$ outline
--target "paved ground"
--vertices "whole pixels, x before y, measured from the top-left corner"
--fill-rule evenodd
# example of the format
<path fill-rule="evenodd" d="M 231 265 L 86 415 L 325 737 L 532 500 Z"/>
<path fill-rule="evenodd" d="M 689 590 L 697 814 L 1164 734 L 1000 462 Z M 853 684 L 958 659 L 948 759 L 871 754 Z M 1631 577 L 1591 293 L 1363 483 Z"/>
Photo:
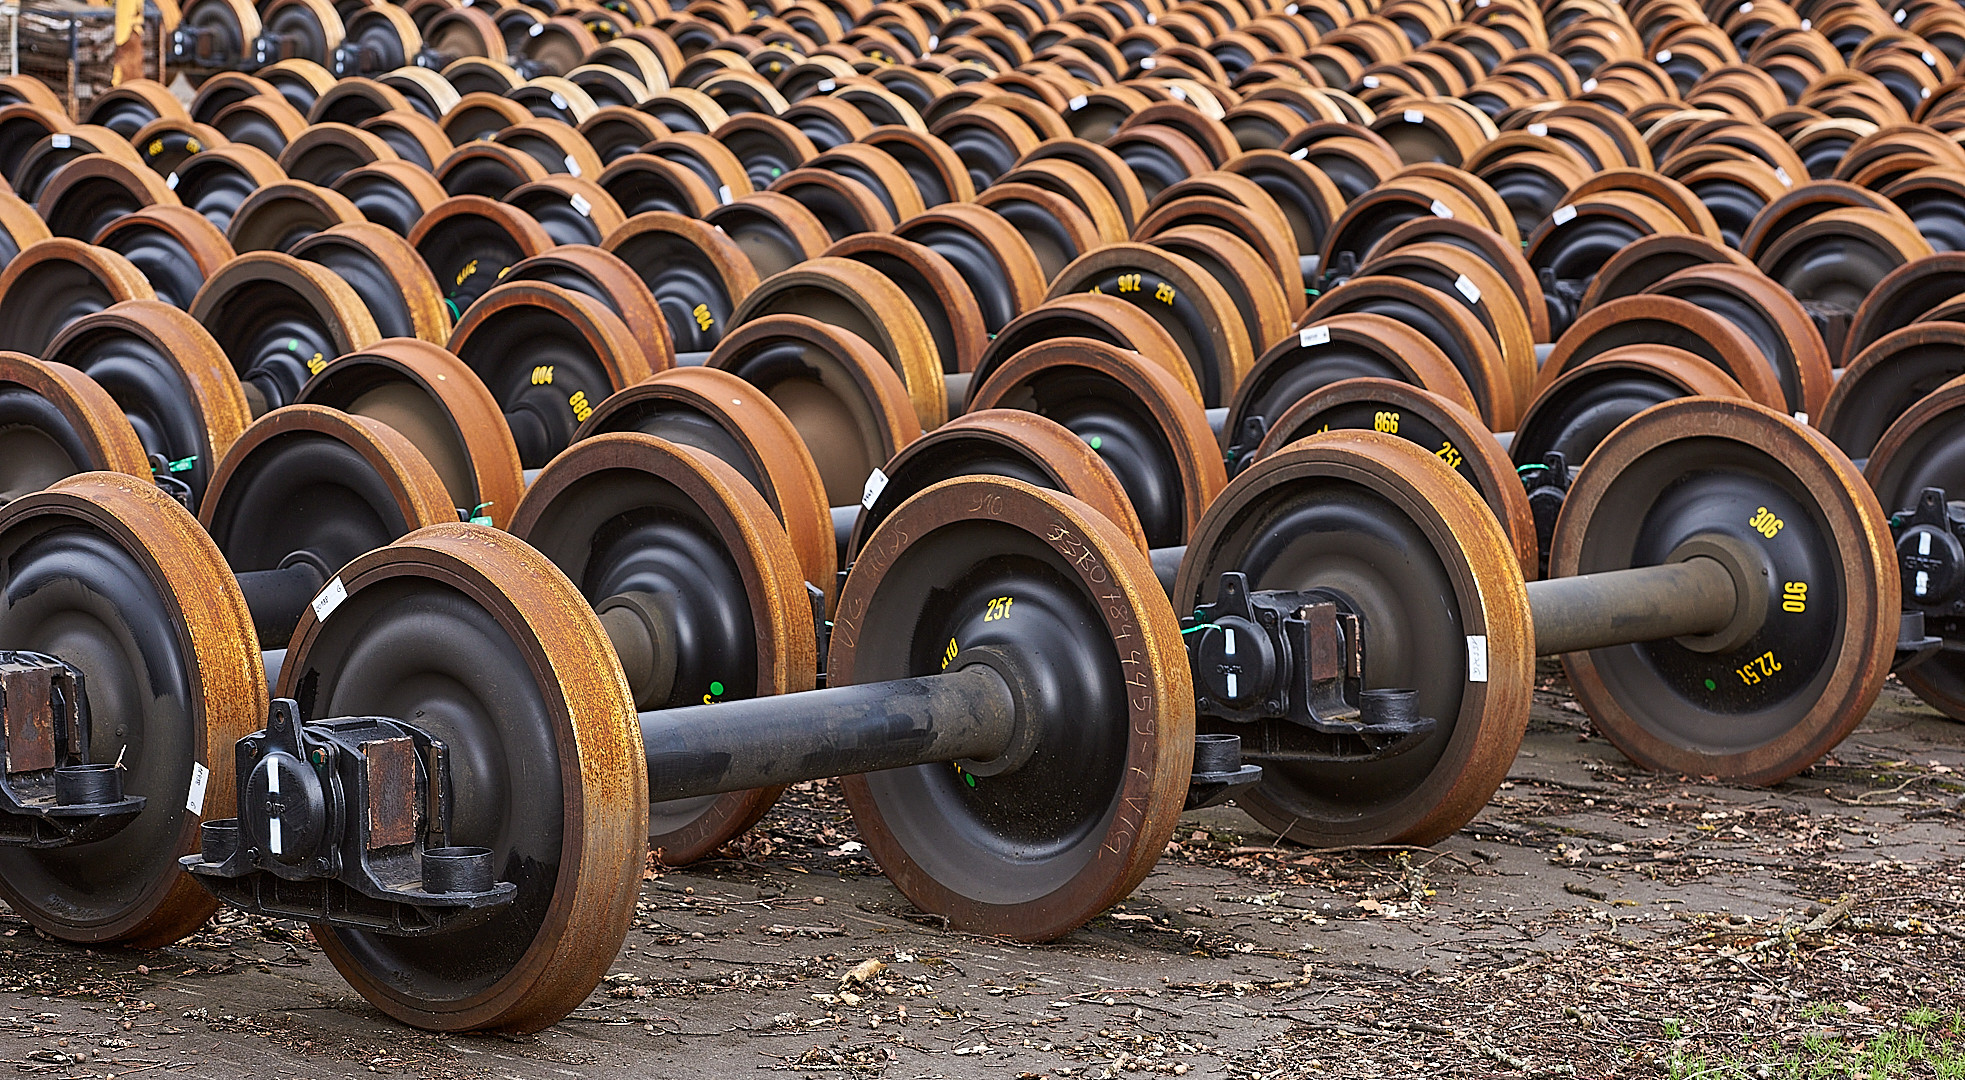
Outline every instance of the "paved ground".
<path fill-rule="evenodd" d="M 795 792 L 732 857 L 650 880 L 637 926 L 608 983 L 568 1020 L 531 1038 L 435 1037 L 392 1025 L 351 993 L 296 925 L 223 917 L 195 939 L 156 953 L 88 952 L 51 944 L 0 909 L 0 1066 L 39 1076 L 294 1077 L 392 1075 L 450 1077 L 857 1075 L 895 1078 L 1180 1075 L 1195 1077 L 1689 1076 L 1700 1059 L 1772 1063 L 1830 1037 L 1860 1047 L 1912 1020 L 1958 1038 L 1965 981 L 1965 727 L 1938 718 L 1893 684 L 1861 729 L 1827 762 L 1775 790 L 1737 789 L 1639 773 L 1600 739 L 1558 689 L 1543 693 L 1512 780 L 1475 824 L 1432 850 L 1319 854 L 1278 847 L 1232 807 L 1191 814 L 1155 873 L 1125 905 L 1062 942 L 1039 949 L 942 931 L 904 902 L 854 849 L 850 821 L 826 784 Z"/>

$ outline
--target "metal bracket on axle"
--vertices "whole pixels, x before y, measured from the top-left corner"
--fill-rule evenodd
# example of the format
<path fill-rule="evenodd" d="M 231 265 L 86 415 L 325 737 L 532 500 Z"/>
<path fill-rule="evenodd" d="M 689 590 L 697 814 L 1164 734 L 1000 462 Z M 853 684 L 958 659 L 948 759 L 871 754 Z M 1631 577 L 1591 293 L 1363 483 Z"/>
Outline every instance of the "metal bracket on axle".
<path fill-rule="evenodd" d="M 1941 631 L 1965 629 L 1965 530 L 1965 509 L 1949 502 L 1944 488 L 1923 488 L 1914 506 L 1892 515 L 1890 522 L 1898 556 L 1904 607 L 1893 671 L 1903 671 L 1940 652 L 1944 638 L 1925 634 L 1927 623 Z"/>
<path fill-rule="evenodd" d="M 0 652 L 0 846 L 50 848 L 96 841 L 114 834 L 135 819 L 145 805 L 145 798 L 123 794 L 121 765 L 89 763 L 89 716 L 82 674 L 75 667 L 48 655 L 26 652 Z"/>
<path fill-rule="evenodd" d="M 407 937 L 451 929 L 483 919 L 516 897 L 515 884 L 496 881 L 490 849 L 449 846 L 450 790 L 445 745 L 409 723 L 378 717 L 339 718 L 302 724 L 292 699 L 275 699 L 267 727 L 236 744 L 239 817 L 203 823 L 201 854 L 180 859 L 183 867 L 223 901 L 247 911 Z"/>

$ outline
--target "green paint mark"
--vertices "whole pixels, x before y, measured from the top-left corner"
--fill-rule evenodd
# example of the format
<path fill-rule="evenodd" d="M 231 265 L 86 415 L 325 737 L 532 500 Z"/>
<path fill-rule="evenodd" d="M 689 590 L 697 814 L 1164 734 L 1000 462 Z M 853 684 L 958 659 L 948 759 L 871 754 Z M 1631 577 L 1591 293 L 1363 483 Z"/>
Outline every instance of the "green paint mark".
<path fill-rule="evenodd" d="M 783 172 L 782 168 L 776 167 L 771 167 L 771 175 L 774 179 L 782 176 Z"/>
<path fill-rule="evenodd" d="M 1711 679 L 1705 679 L 1704 682 L 1705 688 L 1710 691 L 1718 689 L 1715 681 Z"/>
<path fill-rule="evenodd" d="M 978 785 L 974 776 L 965 771 L 961 774 L 967 786 L 973 788 Z"/>
<path fill-rule="evenodd" d="M 443 301 L 450 313 L 454 322 L 461 318 L 461 312 L 456 302 L 449 297 L 445 297 Z"/>
<path fill-rule="evenodd" d="M 719 681 L 712 681 L 709 688 L 710 692 L 713 696 L 721 696 L 724 692 L 724 685 Z"/>
<path fill-rule="evenodd" d="M 1095 435 L 1089 439 L 1089 446 L 1096 451 L 1100 449 L 1102 445 L 1102 437 Z"/>
<path fill-rule="evenodd" d="M 296 339 L 289 339 L 287 347 L 290 352 L 297 352 L 300 348 L 300 342 Z"/>

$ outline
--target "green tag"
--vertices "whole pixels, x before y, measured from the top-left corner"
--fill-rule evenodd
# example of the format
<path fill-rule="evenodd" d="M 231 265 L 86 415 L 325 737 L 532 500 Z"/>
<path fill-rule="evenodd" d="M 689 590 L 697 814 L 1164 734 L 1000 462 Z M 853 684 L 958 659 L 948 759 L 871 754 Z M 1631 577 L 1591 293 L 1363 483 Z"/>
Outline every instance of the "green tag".
<path fill-rule="evenodd" d="M 198 460 L 197 454 L 188 457 L 167 463 L 168 472 L 179 473 L 187 471 L 193 468 Z"/>

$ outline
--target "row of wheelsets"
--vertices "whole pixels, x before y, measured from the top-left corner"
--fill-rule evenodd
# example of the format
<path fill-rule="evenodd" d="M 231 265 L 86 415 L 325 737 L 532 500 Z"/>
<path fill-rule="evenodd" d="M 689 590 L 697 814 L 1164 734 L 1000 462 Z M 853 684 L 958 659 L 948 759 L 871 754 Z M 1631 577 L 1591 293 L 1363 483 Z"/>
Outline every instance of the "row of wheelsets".
<path fill-rule="evenodd" d="M 1820 433 L 1754 403 L 1689 397 L 1643 411 L 1604 439 L 1564 492 L 1544 579 L 1524 582 L 1523 559 L 1481 494 L 1436 453 L 1402 436 L 1335 424 L 1263 456 L 1220 491 L 1182 549 L 1153 549 L 1083 499 L 1004 475 L 955 475 L 909 495 L 860 544 L 828 621 L 776 516 L 735 468 L 704 452 L 641 433 L 579 441 L 534 479 L 507 532 L 472 523 L 432 524 L 313 578 L 291 568 L 234 575 L 206 529 L 151 482 L 106 472 L 74 476 L 0 509 L 0 672 L 7 768 L 0 794 L 0 896 L 43 931 L 68 941 L 159 946 L 196 930 L 218 903 L 305 920 L 350 985 L 396 1018 L 429 1029 L 539 1029 L 572 1011 L 606 973 L 630 923 L 652 832 L 678 843 L 673 823 L 725 836 L 754 822 L 785 784 L 837 775 L 871 855 L 911 902 L 967 930 L 1041 941 L 1067 934 L 1128 894 L 1149 872 L 1184 808 L 1232 797 L 1269 828 L 1307 844 L 1430 843 L 1468 823 L 1503 781 L 1524 732 L 1537 655 L 1560 654 L 1577 693 L 1605 733 L 1643 765 L 1764 784 L 1794 774 L 1834 745 L 1861 719 L 1893 665 L 1926 660 L 1943 646 L 1900 610 L 1898 546 L 1914 561 L 1930 528 L 1892 524 L 1851 462 Z M 721 700 L 699 692 L 703 669 L 736 657 Z M 257 628 L 292 626 L 285 649 L 263 652 Z M 735 628 L 747 638 L 723 652 L 703 645 Z"/>

